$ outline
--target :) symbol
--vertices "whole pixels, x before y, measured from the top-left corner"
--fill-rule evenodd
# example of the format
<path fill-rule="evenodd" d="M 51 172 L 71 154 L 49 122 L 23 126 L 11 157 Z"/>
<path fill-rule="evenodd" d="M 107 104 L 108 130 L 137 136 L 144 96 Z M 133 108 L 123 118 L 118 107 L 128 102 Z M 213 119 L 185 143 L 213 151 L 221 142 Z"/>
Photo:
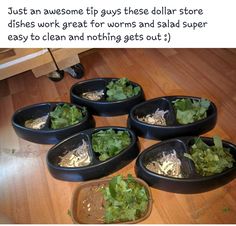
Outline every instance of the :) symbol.
<path fill-rule="evenodd" d="M 164 41 L 167 41 L 167 34 L 166 35 L 165 33 L 164 38 L 165 36 Z"/>

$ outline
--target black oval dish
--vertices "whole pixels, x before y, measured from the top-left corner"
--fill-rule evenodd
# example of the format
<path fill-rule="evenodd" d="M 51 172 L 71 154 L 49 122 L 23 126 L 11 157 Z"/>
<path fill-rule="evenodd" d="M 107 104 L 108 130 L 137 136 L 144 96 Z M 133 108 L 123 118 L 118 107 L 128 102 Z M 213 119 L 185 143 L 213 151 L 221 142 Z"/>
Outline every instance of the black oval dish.
<path fill-rule="evenodd" d="M 150 147 L 143 151 L 136 160 L 135 171 L 138 177 L 139 177 L 148 183 L 152 187 L 156 188 L 170 192 L 181 193 L 198 193 L 203 192 L 214 189 L 218 187 L 222 186 L 232 180 L 236 175 L 236 164 L 234 163 L 233 167 L 225 170 L 221 173 L 216 174 L 211 176 L 202 176 L 196 173 L 194 163 L 183 155 L 185 152 L 189 152 L 190 148 L 194 141 L 194 137 L 183 137 L 181 138 L 172 139 L 161 142 Z M 174 148 L 175 149 L 177 156 L 181 161 L 181 170 L 184 178 L 178 178 L 170 177 L 158 174 L 151 171 L 146 168 L 147 163 L 154 159 L 158 158 L 163 153 L 167 154 L 171 152 Z M 230 152 L 236 161 L 236 146 L 233 144 L 222 140 L 224 148 L 230 148 Z M 201 137 L 203 141 L 209 145 L 213 145 L 213 138 Z"/>
<path fill-rule="evenodd" d="M 207 118 L 200 120 L 196 122 L 184 125 L 177 122 L 176 118 L 175 111 L 171 102 L 177 99 L 188 98 L 194 100 L 198 100 L 202 99 L 198 97 L 186 96 L 167 96 L 165 97 L 161 97 L 149 100 L 141 103 L 137 105 L 132 108 L 129 114 L 128 121 L 128 127 L 132 129 L 138 136 L 153 139 L 162 140 L 182 136 L 196 136 L 206 132 L 214 128 L 217 120 L 217 109 L 214 103 L 212 101 L 207 112 Z M 166 120 L 167 126 L 156 125 L 152 125 L 141 121 L 137 119 L 137 116 L 141 117 L 155 112 L 157 108 L 164 111 L 168 110 L 168 113 L 164 116 Z"/>
<path fill-rule="evenodd" d="M 69 181 L 83 181 L 92 179 L 96 179 L 110 174 L 120 169 L 136 158 L 139 153 L 139 147 L 137 138 L 133 131 L 123 127 L 98 127 L 100 128 L 90 129 L 74 135 L 61 142 L 50 149 L 47 155 L 47 162 L 48 168 L 52 176 L 57 179 Z M 92 149 L 92 134 L 101 130 L 106 130 L 111 128 L 117 131 L 128 131 L 130 135 L 131 139 L 131 144 L 117 155 L 108 159 L 104 161 L 99 161 L 97 154 Z M 64 151 L 72 150 L 76 148 L 81 145 L 83 139 L 89 143 L 89 151 L 91 162 L 89 165 L 80 167 L 59 167 L 58 163 L 60 159 L 59 156 L 63 155 Z"/>
<path fill-rule="evenodd" d="M 86 110 L 84 114 L 84 117 L 82 121 L 78 123 L 64 128 L 58 129 L 51 129 L 50 126 L 50 116 L 49 116 L 45 125 L 42 129 L 34 129 L 28 128 L 24 126 L 25 121 L 31 119 L 35 119 L 46 115 L 50 112 L 54 110 L 57 105 L 61 105 L 66 102 L 49 102 L 47 103 L 40 103 L 25 107 L 20 109 L 15 112 L 12 118 L 12 125 L 17 135 L 22 138 L 31 142 L 43 144 L 53 144 L 57 143 L 66 138 L 78 132 L 95 126 L 95 122 L 93 118 L 90 113 Z M 75 105 L 76 107 L 82 110 L 82 107 Z M 66 103 L 70 105 L 74 105 L 70 103 Z"/>
<path fill-rule="evenodd" d="M 83 81 L 75 84 L 71 87 L 70 94 L 71 102 L 74 103 L 84 106 L 86 106 L 91 113 L 96 115 L 105 116 L 114 116 L 118 115 L 127 114 L 133 106 L 143 101 L 144 101 L 144 94 L 141 86 L 131 81 L 129 83 L 135 87 L 138 86 L 142 89 L 138 95 L 123 100 L 115 101 L 105 101 L 106 95 L 100 100 L 98 101 L 89 100 L 82 97 L 81 98 L 82 93 L 90 91 L 100 90 L 104 90 L 104 94 L 106 90 L 106 87 L 111 80 L 115 81 L 119 79 L 117 78 L 99 78 L 97 79 L 92 79 Z"/>

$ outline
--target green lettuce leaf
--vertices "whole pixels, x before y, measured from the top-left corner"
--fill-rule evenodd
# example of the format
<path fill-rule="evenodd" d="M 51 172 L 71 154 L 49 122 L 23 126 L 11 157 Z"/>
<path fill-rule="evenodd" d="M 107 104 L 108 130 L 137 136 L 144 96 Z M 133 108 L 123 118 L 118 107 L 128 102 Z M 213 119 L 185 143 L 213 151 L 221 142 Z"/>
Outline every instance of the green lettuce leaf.
<path fill-rule="evenodd" d="M 57 105 L 57 106 L 54 111 L 50 112 L 51 124 L 51 128 L 54 129 L 58 129 L 63 128 L 68 126 L 73 125 L 82 121 L 83 117 L 83 111 L 82 111 L 75 106 L 71 106 L 68 104 L 64 104 L 62 105 Z"/>
<path fill-rule="evenodd" d="M 223 147 L 222 141 L 221 140 L 219 136 L 214 136 L 213 139 L 214 143 L 216 148 L 222 149 Z"/>
<path fill-rule="evenodd" d="M 216 136 L 213 138 L 214 144 L 213 146 L 209 146 L 202 141 L 201 138 L 196 139 L 194 144 L 193 144 L 191 148 L 190 153 L 185 153 L 184 156 L 190 159 L 194 162 L 197 173 L 198 173 L 203 176 L 208 176 L 223 172 L 225 169 L 233 167 L 233 162 L 234 164 L 235 160 L 231 154 L 229 148 L 224 148 L 221 141 L 220 137 Z"/>
<path fill-rule="evenodd" d="M 112 129 L 107 129 L 109 130 L 101 130 L 93 134 L 92 135 L 92 146 L 94 151 L 98 153 L 99 153 L 99 158 L 102 162 L 116 155 L 122 151 L 124 149 L 130 145 L 131 141 L 130 134 L 126 131 L 116 131 Z"/>
<path fill-rule="evenodd" d="M 133 87 L 133 86 L 129 84 L 129 80 L 126 78 L 121 78 L 116 81 L 112 81 L 106 86 L 107 90 L 106 94 L 108 95 L 107 100 L 110 101 L 122 100 L 138 95 L 141 89 L 137 86 L 138 87 Z"/>
<path fill-rule="evenodd" d="M 144 215 L 147 208 L 149 199 L 148 194 L 146 190 L 142 185 L 135 181 L 131 175 L 128 176 L 128 179 L 125 179 L 120 175 L 112 178 L 107 187 L 105 187 L 101 190 L 104 196 L 105 202 L 105 223 L 117 223 L 127 221 L 135 220 L 139 218 Z"/>
<path fill-rule="evenodd" d="M 205 99 L 197 100 L 192 100 L 189 98 L 181 98 L 183 99 L 178 99 L 172 102 L 176 113 L 176 117 L 177 121 L 181 124 L 187 124 L 192 123 L 199 120 L 203 119 L 207 117 L 207 111 L 210 105 L 210 101 Z"/>

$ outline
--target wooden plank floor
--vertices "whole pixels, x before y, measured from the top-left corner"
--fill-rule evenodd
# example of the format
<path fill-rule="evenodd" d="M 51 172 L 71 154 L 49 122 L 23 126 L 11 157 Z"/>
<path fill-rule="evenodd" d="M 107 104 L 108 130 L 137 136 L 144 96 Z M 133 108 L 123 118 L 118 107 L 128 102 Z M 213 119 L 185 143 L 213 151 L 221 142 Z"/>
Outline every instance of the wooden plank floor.
<path fill-rule="evenodd" d="M 30 71 L 0 82 L 0 211 L 0 215 L 5 215 L 15 223 L 73 223 L 67 213 L 69 208 L 73 189 L 80 183 L 59 181 L 51 177 L 46 166 L 45 157 L 50 145 L 40 145 L 28 142 L 18 138 L 11 127 L 11 117 L 14 111 L 23 106 L 46 101 L 69 101 L 69 88 L 78 81 L 68 76 L 58 83 L 51 82 L 46 77 L 34 78 Z M 217 134 L 226 140 L 236 143 L 236 49 L 96 49 L 83 54 L 80 58 L 86 72 L 84 79 L 100 77 L 126 77 L 141 84 L 148 99 L 165 95 L 187 95 L 200 96 L 211 99 L 218 106 L 218 120 L 217 125 L 212 131 L 203 135 L 212 136 Z M 141 223 L 236 223 L 236 179 L 226 185 L 215 190 L 199 194 L 189 195 L 170 193 L 156 189 L 152 189 L 154 199 L 153 210 L 149 218 Z M 115 117 L 95 117 L 97 126 L 112 125 L 126 126 L 127 115 Z M 134 162 L 114 174 L 121 174 L 134 173 Z M 155 143 L 156 141 L 139 138 L 142 150 Z"/>

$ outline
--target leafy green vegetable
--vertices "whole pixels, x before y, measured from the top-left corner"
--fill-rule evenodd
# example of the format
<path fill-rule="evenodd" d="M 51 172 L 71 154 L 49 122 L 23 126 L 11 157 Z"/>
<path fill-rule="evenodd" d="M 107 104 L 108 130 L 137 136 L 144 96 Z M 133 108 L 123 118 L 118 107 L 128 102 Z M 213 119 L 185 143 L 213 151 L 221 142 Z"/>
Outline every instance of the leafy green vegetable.
<path fill-rule="evenodd" d="M 210 105 L 210 101 L 205 99 L 197 100 L 192 100 L 188 98 L 181 98 L 183 99 L 178 99 L 172 102 L 174 105 L 174 109 L 175 107 L 177 121 L 181 124 L 187 124 L 192 123 L 199 120 L 203 119 L 207 117 L 207 111 Z"/>
<path fill-rule="evenodd" d="M 69 208 L 67 211 L 67 213 L 71 218 L 72 214 L 70 209 Z"/>
<path fill-rule="evenodd" d="M 129 80 L 126 78 L 121 78 L 116 81 L 112 81 L 106 86 L 107 90 L 107 92 L 106 93 L 108 97 L 107 98 L 108 101 L 113 101 L 126 99 L 137 95 L 140 91 L 141 90 L 139 86 L 135 87 L 134 87 L 131 85 L 129 85 Z"/>
<path fill-rule="evenodd" d="M 149 198 L 146 190 L 144 186 L 135 181 L 133 177 L 129 174 L 127 179 L 125 179 L 120 175 L 117 176 L 112 178 L 113 179 L 109 182 L 109 186 L 103 187 L 102 191 L 105 201 L 105 223 L 111 223 L 128 221 L 135 220 L 143 216 L 148 206 L 148 202 Z"/>
<path fill-rule="evenodd" d="M 73 125 L 82 121 L 83 117 L 83 112 L 75 106 L 71 106 L 68 104 L 65 104 L 61 105 L 57 105 L 57 106 L 54 111 L 50 112 L 51 120 L 51 128 L 54 129 L 58 129 L 63 128 L 68 126 Z"/>
<path fill-rule="evenodd" d="M 223 210 L 224 213 L 231 211 L 232 210 L 228 207 L 224 207 Z"/>
<path fill-rule="evenodd" d="M 102 162 L 103 161 L 116 155 L 119 153 L 131 143 L 131 139 L 129 133 L 126 131 L 117 131 L 117 132 L 112 129 L 107 129 L 109 130 L 101 130 L 98 132 L 93 134 L 92 137 L 92 142 L 93 150 L 98 153 L 100 154 L 99 158 Z"/>
<path fill-rule="evenodd" d="M 203 176 L 208 176 L 220 173 L 226 169 L 226 168 L 230 168 L 233 167 L 233 162 L 235 162 L 234 158 L 233 157 L 230 153 L 229 148 L 223 148 L 222 142 L 220 138 L 217 136 L 213 136 L 214 146 L 209 146 L 200 139 L 202 138 L 197 138 L 194 144 L 191 148 L 190 154 L 186 153 L 185 152 L 184 156 L 190 159 L 194 162 L 196 169 L 197 173 L 198 173 Z"/>

